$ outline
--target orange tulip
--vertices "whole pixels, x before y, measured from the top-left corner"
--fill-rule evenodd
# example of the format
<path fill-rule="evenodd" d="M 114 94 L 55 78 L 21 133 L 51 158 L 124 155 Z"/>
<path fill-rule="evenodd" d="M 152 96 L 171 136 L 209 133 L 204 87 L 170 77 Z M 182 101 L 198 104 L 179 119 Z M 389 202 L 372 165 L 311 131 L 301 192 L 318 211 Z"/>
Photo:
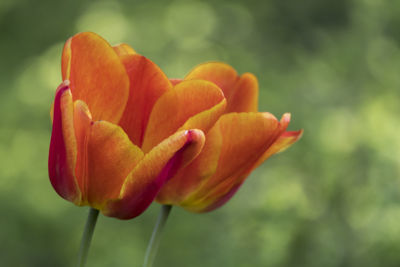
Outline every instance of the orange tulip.
<path fill-rule="evenodd" d="M 182 80 L 171 80 L 177 86 L 198 79 L 207 80 L 212 82 L 221 88 L 227 101 L 225 112 L 210 129 L 203 129 L 206 139 L 204 147 L 201 152 L 190 164 L 179 170 L 175 176 L 165 184 L 156 198 L 159 203 L 169 205 L 177 205 L 193 212 L 206 212 L 216 209 L 228 201 L 236 192 L 251 172 L 271 155 L 284 150 L 298 140 L 302 136 L 302 131 L 286 131 L 290 118 L 290 114 L 284 114 L 280 122 L 270 113 L 257 113 L 258 91 L 258 82 L 254 75 L 247 73 L 239 76 L 233 68 L 223 63 L 206 63 L 196 67 Z"/>
<path fill-rule="evenodd" d="M 111 47 L 104 39 L 93 33 L 81 33 L 70 38 L 65 44 L 62 57 L 62 77 L 64 81 L 57 89 L 52 112 L 53 124 L 49 155 L 49 177 L 54 188 L 60 196 L 80 206 L 87 205 L 102 211 L 105 215 L 122 219 L 132 218 L 142 213 L 154 199 L 163 185 L 182 168 L 186 166 L 199 154 L 205 143 L 204 132 L 208 132 L 225 110 L 226 102 L 224 95 L 220 88 L 210 81 L 193 79 L 174 85 L 154 63 L 137 53 L 126 44 Z"/>

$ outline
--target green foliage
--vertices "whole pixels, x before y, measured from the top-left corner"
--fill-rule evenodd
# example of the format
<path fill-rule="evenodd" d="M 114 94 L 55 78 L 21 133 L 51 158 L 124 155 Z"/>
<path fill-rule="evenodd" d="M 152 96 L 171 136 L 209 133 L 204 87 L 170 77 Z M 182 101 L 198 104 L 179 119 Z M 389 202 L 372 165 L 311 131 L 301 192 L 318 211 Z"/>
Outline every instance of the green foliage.
<path fill-rule="evenodd" d="M 0 257 L 2 266 L 72 266 L 75 262 L 87 208 L 78 208 L 58 197 L 50 185 L 47 175 L 47 159 L 51 125 L 49 111 L 55 89 L 60 82 L 60 59 L 63 42 L 78 31 L 94 31 L 105 37 L 110 43 L 126 42 L 158 64 L 171 77 L 181 77 L 196 64 L 211 60 L 225 61 L 241 72 L 253 72 L 260 80 L 260 110 L 269 111 L 279 116 L 285 112 L 292 112 L 291 130 L 305 129 L 304 137 L 285 153 L 273 157 L 253 173 L 235 197 L 225 206 L 211 213 L 198 215 L 174 207 L 167 225 L 155 266 L 195 266 L 266 267 L 400 266 L 400 188 L 399 184 L 400 164 L 400 74 L 400 2 L 371 0 L 244 1 L 58 1 L 0 0 L 0 213 Z M 100 216 L 89 256 L 88 266 L 140 266 L 159 207 L 155 204 L 141 216 L 131 221 L 121 221 Z"/>

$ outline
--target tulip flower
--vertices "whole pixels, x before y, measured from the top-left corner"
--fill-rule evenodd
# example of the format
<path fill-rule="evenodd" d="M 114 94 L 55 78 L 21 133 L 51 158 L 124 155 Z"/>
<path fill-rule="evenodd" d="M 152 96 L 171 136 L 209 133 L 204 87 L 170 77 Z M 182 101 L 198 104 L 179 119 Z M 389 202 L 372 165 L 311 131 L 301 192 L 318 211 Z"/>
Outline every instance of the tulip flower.
<path fill-rule="evenodd" d="M 105 215 L 122 219 L 130 219 L 142 213 L 154 199 L 163 185 L 182 168 L 188 164 L 200 153 L 205 141 L 204 131 L 208 131 L 225 110 L 226 101 L 222 90 L 212 82 L 195 79 L 174 85 L 155 64 L 125 44 L 112 47 L 104 39 L 93 33 L 80 33 L 69 39 L 65 44 L 62 56 L 62 77 L 64 81 L 56 91 L 53 110 L 53 125 L 49 156 L 49 176 L 55 191 L 62 197 L 79 206 L 89 206 L 100 211 Z"/>
<path fill-rule="evenodd" d="M 214 123 L 201 128 L 205 134 L 205 143 L 201 152 L 191 163 L 177 171 L 173 178 L 167 181 L 158 194 L 156 199 L 159 203 L 163 204 L 145 256 L 144 267 L 152 266 L 160 239 L 160 235 L 166 222 L 173 205 L 180 206 L 191 212 L 206 212 L 211 211 L 225 204 L 237 191 L 252 171 L 273 154 L 283 151 L 297 141 L 302 136 L 302 131 L 286 131 L 290 120 L 290 113 L 285 113 L 279 122 L 272 114 L 266 112 L 258 113 L 258 83 L 256 77 L 248 72 L 240 76 L 231 66 L 223 63 L 213 62 L 200 65 L 193 69 L 183 80 L 175 79 L 170 80 L 176 87 L 191 81 L 198 80 L 208 81 L 218 86 L 222 90 L 227 102 L 223 113 L 219 112 L 217 119 L 213 118 Z M 178 129 L 183 129 L 196 126 L 195 122 L 205 118 L 200 113 L 190 119 Z M 158 130 L 163 132 L 165 125 L 158 124 L 158 128 L 148 130 L 152 134 Z M 174 102 L 170 101 L 163 106 L 163 110 L 173 109 Z M 161 112 L 153 112 L 157 114 Z"/>
<path fill-rule="evenodd" d="M 286 131 L 290 118 L 290 114 L 286 113 L 279 122 L 271 113 L 257 112 L 258 92 L 258 83 L 256 77 L 248 72 L 239 77 L 235 70 L 227 64 L 213 62 L 200 65 L 195 68 L 182 80 L 174 80 L 175 85 L 198 79 L 207 80 L 212 82 L 221 88 L 227 101 L 227 105 L 224 113 L 209 130 L 205 130 L 205 144 L 200 154 L 187 166 L 178 171 L 176 175 L 164 185 L 157 197 L 157 201 L 162 204 L 180 206 L 192 212 L 206 212 L 216 209 L 228 201 L 237 191 L 252 171 L 273 154 L 283 151 L 299 139 L 303 131 Z"/>

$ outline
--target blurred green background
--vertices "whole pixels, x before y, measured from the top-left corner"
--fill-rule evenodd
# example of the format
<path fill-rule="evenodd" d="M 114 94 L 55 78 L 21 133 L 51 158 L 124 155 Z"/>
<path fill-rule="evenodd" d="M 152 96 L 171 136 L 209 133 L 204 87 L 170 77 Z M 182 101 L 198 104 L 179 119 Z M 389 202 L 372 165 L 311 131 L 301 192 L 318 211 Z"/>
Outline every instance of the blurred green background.
<path fill-rule="evenodd" d="M 225 61 L 241 72 L 253 72 L 260 80 L 260 110 L 269 111 L 278 116 L 286 112 L 292 112 L 291 130 L 304 128 L 305 134 L 299 142 L 286 152 L 273 157 L 254 172 L 232 200 L 214 212 L 198 215 L 174 207 L 166 227 L 155 266 L 192 266 L 267 267 L 400 266 L 400 119 L 400 1 L 356 0 L 172 1 L 106 1 L 0 0 L 0 266 L 73 266 L 88 208 L 79 208 L 60 198 L 51 187 L 47 173 L 47 160 L 51 126 L 49 112 L 55 89 L 60 82 L 60 59 L 63 43 L 76 32 L 91 30 L 100 34 L 113 44 L 125 42 L 155 62 L 171 77 L 182 77 L 196 64 L 211 60 Z M 159 204 L 153 204 L 142 216 L 130 221 L 122 221 L 101 216 L 98 222 L 87 266 L 140 266 L 159 208 Z"/>

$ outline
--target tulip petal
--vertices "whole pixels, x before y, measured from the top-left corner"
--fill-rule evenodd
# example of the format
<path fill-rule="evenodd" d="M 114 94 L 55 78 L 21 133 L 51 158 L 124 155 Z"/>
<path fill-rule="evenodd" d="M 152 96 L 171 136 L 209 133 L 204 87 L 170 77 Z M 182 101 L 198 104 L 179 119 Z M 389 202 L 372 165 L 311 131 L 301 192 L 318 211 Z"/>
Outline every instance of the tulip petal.
<path fill-rule="evenodd" d="M 77 152 L 77 148 L 73 123 L 73 107 L 72 96 L 67 83 L 62 83 L 56 91 L 54 106 L 53 125 L 49 153 L 49 160 L 48 164 L 50 180 L 56 192 L 62 197 L 76 204 L 79 204 L 81 198 L 81 194 L 74 174 Z"/>
<path fill-rule="evenodd" d="M 285 113 L 282 117 L 279 127 L 279 132 L 283 132 L 275 141 L 273 144 L 268 147 L 267 151 L 263 153 L 261 157 L 246 171 L 244 171 L 242 175 L 235 175 L 227 179 L 218 185 L 204 198 L 202 200 L 203 203 L 212 203 L 206 207 L 199 210 L 197 206 L 195 211 L 200 212 L 208 212 L 213 210 L 221 206 L 227 202 L 235 193 L 240 187 L 251 171 L 257 167 L 273 154 L 281 152 L 286 149 L 298 140 L 301 136 L 303 131 L 284 132 L 286 129 L 290 121 L 290 113 Z"/>
<path fill-rule="evenodd" d="M 142 151 L 130 141 L 128 136 L 124 132 L 120 126 L 104 121 L 97 121 L 92 124 L 87 146 L 88 182 L 88 202 L 94 207 L 100 209 L 106 200 L 118 198 L 121 189 L 126 177 L 134 168 L 144 155 Z"/>
<path fill-rule="evenodd" d="M 65 44 L 62 59 L 62 75 L 64 80 L 70 80 L 70 87 L 74 100 L 82 100 L 89 106 L 94 120 L 106 120 L 115 123 L 119 121 L 121 117 L 128 99 L 129 91 L 129 80 L 124 67 L 117 54 L 111 46 L 103 39 L 93 33 L 88 32 L 78 34 L 70 38 Z"/>
<path fill-rule="evenodd" d="M 166 76 L 158 66 L 148 59 L 138 54 L 131 54 L 123 57 L 122 59 L 130 79 L 130 93 L 126 108 L 119 124 L 125 131 L 133 143 L 140 147 L 142 144 L 144 132 L 149 119 L 150 113 L 157 99 L 166 91 L 172 88 L 172 85 Z"/>
<path fill-rule="evenodd" d="M 219 87 L 220 87 L 224 94 L 225 98 L 229 100 L 234 88 L 236 83 L 238 79 L 238 75 L 236 71 L 232 67 L 227 64 L 219 62 L 210 62 L 208 63 L 200 64 L 191 71 L 185 78 L 185 80 L 191 80 L 195 79 L 204 80 L 210 81 L 214 83 Z"/>
<path fill-rule="evenodd" d="M 222 98 L 222 101 L 217 104 L 213 107 L 209 109 L 199 113 L 188 119 L 184 124 L 184 125 L 179 128 L 179 130 L 193 129 L 194 128 L 202 130 L 204 132 L 208 132 L 208 131 L 215 123 L 224 112 L 224 111 L 226 107 L 226 100 Z"/>
<path fill-rule="evenodd" d="M 80 188 L 83 193 L 83 198 L 82 205 L 89 205 L 100 210 L 106 200 L 110 199 L 117 198 L 127 175 L 133 170 L 136 165 L 144 156 L 142 151 L 130 141 L 128 137 L 121 127 L 105 121 L 92 121 L 90 113 L 86 104 L 79 100 L 75 102 L 74 119 L 75 133 L 77 138 L 78 148 L 78 160 L 76 170 L 76 174 Z"/>
<path fill-rule="evenodd" d="M 150 116 L 149 122 L 146 131 L 142 149 L 146 152 L 179 129 L 186 129 L 195 128 L 207 132 L 223 112 L 225 108 L 225 100 L 222 91 L 214 84 L 208 81 L 196 80 L 191 81 L 183 81 L 167 92 L 157 101 Z"/>
<path fill-rule="evenodd" d="M 199 187 L 199 189 L 191 193 L 189 197 L 180 204 L 188 210 L 198 212 L 206 211 L 211 206 L 229 193 L 234 188 L 243 182 L 253 168 L 255 163 L 259 158 L 275 141 L 282 132 L 281 125 L 274 116 L 268 113 L 230 113 L 222 116 L 215 125 L 212 130 L 219 131 L 222 138 L 222 145 L 217 168 L 215 173 L 204 181 Z"/>
<path fill-rule="evenodd" d="M 235 87 L 228 101 L 228 105 L 225 113 L 236 112 L 257 112 L 258 108 L 258 83 L 257 79 L 254 75 L 249 73 L 244 73 L 240 78 L 235 85 Z"/>
<path fill-rule="evenodd" d="M 181 168 L 185 166 L 196 157 L 203 147 L 205 139 L 203 132 L 199 130 L 189 130 L 178 132 L 168 138 L 152 149 L 142 160 L 128 176 L 122 188 L 119 199 L 109 201 L 102 211 L 108 216 L 115 217 L 122 219 L 129 219 L 140 215 L 151 203 L 165 182 L 169 179 Z"/>
<path fill-rule="evenodd" d="M 292 131 L 284 132 L 278 139 L 271 147 L 269 150 L 270 150 L 272 154 L 279 153 L 283 152 L 285 150 L 300 139 L 303 133 L 303 130 L 298 130 L 300 131 Z"/>

